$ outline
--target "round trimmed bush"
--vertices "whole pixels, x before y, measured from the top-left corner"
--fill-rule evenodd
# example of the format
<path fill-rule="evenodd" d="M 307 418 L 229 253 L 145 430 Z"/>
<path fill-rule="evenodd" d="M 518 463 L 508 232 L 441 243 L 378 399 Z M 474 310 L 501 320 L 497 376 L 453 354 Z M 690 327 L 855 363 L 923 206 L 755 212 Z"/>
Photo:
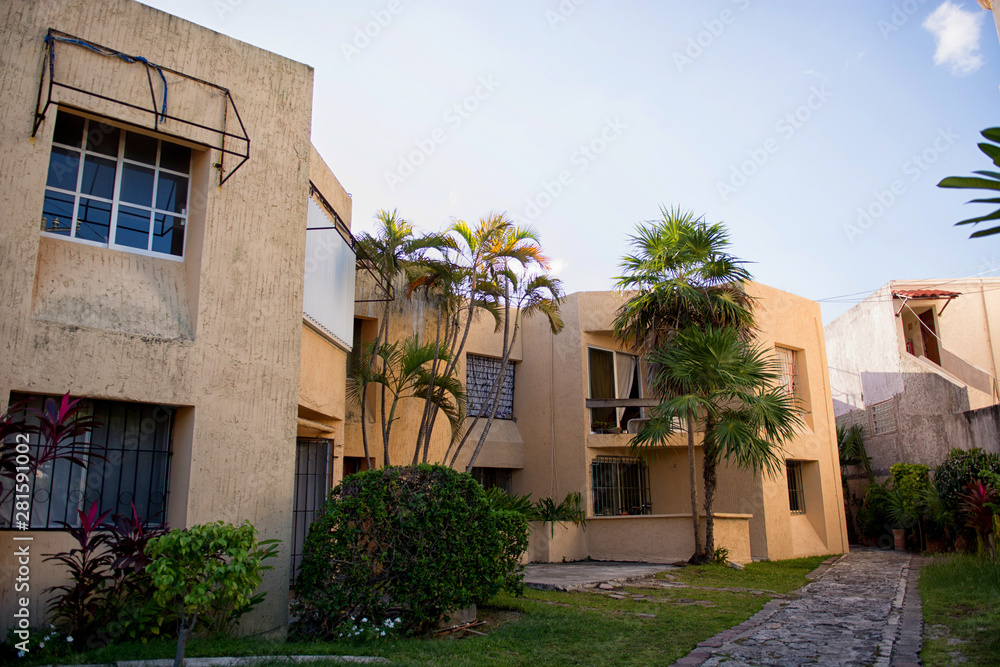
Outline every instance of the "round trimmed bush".
<path fill-rule="evenodd" d="M 450 610 L 484 602 L 503 589 L 519 594 L 523 569 L 517 560 L 527 546 L 528 527 L 524 518 L 516 513 L 492 510 L 482 487 L 469 475 L 443 466 L 423 465 L 364 471 L 345 478 L 332 492 L 324 508 L 313 523 L 304 546 L 304 554 L 296 584 L 299 634 L 314 637 L 337 636 L 363 623 L 376 624 L 401 617 L 401 630 L 411 634 L 427 631 Z"/>

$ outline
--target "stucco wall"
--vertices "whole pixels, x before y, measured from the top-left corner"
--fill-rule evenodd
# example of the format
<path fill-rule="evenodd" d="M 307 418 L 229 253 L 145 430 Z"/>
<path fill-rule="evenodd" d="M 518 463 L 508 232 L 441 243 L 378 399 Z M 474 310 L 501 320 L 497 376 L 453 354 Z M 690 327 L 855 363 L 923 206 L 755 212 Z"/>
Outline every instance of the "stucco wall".
<path fill-rule="evenodd" d="M 296 405 L 299 383 L 304 226 L 309 170 L 312 69 L 129 0 L 101 2 L 45 0 L 1 6 L 0 72 L 6 94 L 0 115 L 0 303 L 0 336 L 5 351 L 0 366 L 0 404 L 6 405 L 10 390 L 183 406 L 175 424 L 168 521 L 173 528 L 217 520 L 253 522 L 263 537 L 290 542 Z M 35 140 L 30 139 L 44 34 L 50 26 L 227 87 L 231 92 L 253 142 L 251 160 L 220 189 L 211 165 L 218 157 L 207 145 L 195 145 L 188 249 L 184 262 L 173 262 L 56 239 L 41 239 L 38 233 L 55 111 L 51 109 Z M 59 72 L 80 75 L 101 94 L 135 101 L 141 89 L 132 86 L 136 69 L 145 81 L 145 68 L 108 57 L 97 62 L 80 47 L 59 46 Z M 284 548 L 263 581 L 269 597 L 243 625 L 247 632 L 281 627 L 287 613 L 288 553 Z M 35 532 L 31 599 L 33 619 L 41 620 L 44 610 L 43 587 L 55 581 L 54 567 L 36 554 L 56 550 L 65 535 Z M 152 129 L 153 117 L 78 94 L 73 101 L 78 107 Z M 198 90 L 172 80 L 169 111 L 200 113 Z M 0 562 L 0 599 L 11 604 L 12 560 L 6 556 Z M 162 126 L 171 136 L 205 140 L 174 122 Z M 73 279 L 65 282 L 53 277 L 59 269 Z M 5 606 L 2 624 L 11 618 Z"/>
<path fill-rule="evenodd" d="M 886 285 L 836 319 L 825 327 L 825 333 L 834 411 L 838 416 L 857 408 L 888 399 L 903 390 L 902 380 L 897 376 L 900 370 L 898 339 L 894 321 L 890 286 Z"/>

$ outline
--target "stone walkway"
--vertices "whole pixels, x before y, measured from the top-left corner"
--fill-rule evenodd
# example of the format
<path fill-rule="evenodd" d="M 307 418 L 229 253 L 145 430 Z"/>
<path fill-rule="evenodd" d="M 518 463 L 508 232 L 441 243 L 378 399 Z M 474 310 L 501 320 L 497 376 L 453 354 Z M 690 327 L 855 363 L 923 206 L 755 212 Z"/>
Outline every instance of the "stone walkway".
<path fill-rule="evenodd" d="M 545 564 L 535 563 L 525 565 L 524 582 L 527 587 L 542 590 L 556 590 L 567 591 L 594 588 L 602 584 L 616 584 L 643 577 L 648 577 L 660 572 L 677 568 L 673 565 L 626 562 L 596 561 L 580 561 L 578 562 Z"/>
<path fill-rule="evenodd" d="M 674 664 L 678 667 L 713 667 L 717 665 L 740 667 L 753 665 L 794 666 L 809 664 L 902 667 L 920 664 L 922 619 L 917 581 L 923 558 L 906 553 L 868 549 L 860 549 L 837 560 L 794 596 L 770 601 L 752 618 L 703 642 L 689 655 Z"/>

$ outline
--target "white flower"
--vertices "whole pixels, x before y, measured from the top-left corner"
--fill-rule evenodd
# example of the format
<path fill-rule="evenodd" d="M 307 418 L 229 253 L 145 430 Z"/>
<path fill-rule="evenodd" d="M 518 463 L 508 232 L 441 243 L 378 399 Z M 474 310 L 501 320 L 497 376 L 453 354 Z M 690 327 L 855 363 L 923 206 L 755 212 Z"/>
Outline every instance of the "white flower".
<path fill-rule="evenodd" d="M 68 636 L 66 639 L 67 642 L 71 643 L 74 641 L 72 636 Z"/>
<path fill-rule="evenodd" d="M 25 651 L 23 650 L 19 650 L 17 653 L 18 657 L 21 658 L 25 657 Z"/>
<path fill-rule="evenodd" d="M 44 648 L 45 645 L 44 641 L 40 641 L 39 644 L 39 648 Z"/>

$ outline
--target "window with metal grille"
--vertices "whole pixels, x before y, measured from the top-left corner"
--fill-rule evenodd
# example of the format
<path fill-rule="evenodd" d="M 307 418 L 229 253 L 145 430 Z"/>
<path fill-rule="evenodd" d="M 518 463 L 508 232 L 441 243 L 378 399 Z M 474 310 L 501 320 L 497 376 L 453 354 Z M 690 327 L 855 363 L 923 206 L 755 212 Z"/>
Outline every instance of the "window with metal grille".
<path fill-rule="evenodd" d="M 874 435 L 881 435 L 895 433 L 897 430 L 897 425 L 895 403 L 893 399 L 874 404 L 870 407 L 873 426 Z"/>
<path fill-rule="evenodd" d="M 56 118 L 44 199 L 41 230 L 44 234 L 141 254 L 178 259 L 183 257 L 187 219 L 192 152 L 190 148 L 59 110 Z"/>
<path fill-rule="evenodd" d="M 802 461 L 786 461 L 786 470 L 789 498 L 789 505 L 791 513 L 805 513 L 805 509 L 804 491 L 802 479 Z"/>
<path fill-rule="evenodd" d="M 593 515 L 598 516 L 637 515 L 651 514 L 651 506 L 649 494 L 649 475 L 647 466 L 641 459 L 632 457 L 598 456 L 591 462 L 591 477 L 593 504 Z"/>
<path fill-rule="evenodd" d="M 775 353 L 778 366 L 779 378 L 779 385 L 783 387 L 786 393 L 791 396 L 796 396 L 798 392 L 798 353 L 794 350 L 787 348 L 776 346 Z"/>
<path fill-rule="evenodd" d="M 488 417 L 492 404 L 490 397 L 490 392 L 501 370 L 501 360 L 472 354 L 466 354 L 466 373 L 467 415 L 472 416 L 481 416 Z M 496 415 L 496 419 L 511 419 L 513 415 L 514 376 L 514 362 L 508 362 L 500 390 L 500 398 Z"/>
<path fill-rule="evenodd" d="M 131 516 L 133 504 L 140 519 L 149 519 L 151 524 L 160 525 L 166 521 L 171 432 L 175 409 L 169 406 L 84 399 L 82 403 L 84 413 L 91 415 L 102 424 L 87 434 L 79 436 L 73 450 L 78 452 L 93 451 L 98 455 L 82 458 L 88 465 L 82 466 L 61 458 L 42 464 L 30 481 L 30 529 L 62 529 L 64 525 L 79 526 L 78 510 L 86 512 L 95 501 L 100 511 Z M 12 498 L 0 506 L 0 528 L 11 528 Z M 43 398 L 32 398 L 30 405 L 40 410 L 43 406 Z M 29 435 L 30 443 L 37 454 L 39 444 L 37 435 Z M 11 393 L 11 403 L 32 397 Z"/>
<path fill-rule="evenodd" d="M 304 542 L 316 514 L 323 506 L 330 491 L 331 478 L 330 474 L 334 440 L 329 439 L 298 438 L 296 445 L 296 462 L 295 466 L 291 578 L 294 580 L 301 562 Z"/>

